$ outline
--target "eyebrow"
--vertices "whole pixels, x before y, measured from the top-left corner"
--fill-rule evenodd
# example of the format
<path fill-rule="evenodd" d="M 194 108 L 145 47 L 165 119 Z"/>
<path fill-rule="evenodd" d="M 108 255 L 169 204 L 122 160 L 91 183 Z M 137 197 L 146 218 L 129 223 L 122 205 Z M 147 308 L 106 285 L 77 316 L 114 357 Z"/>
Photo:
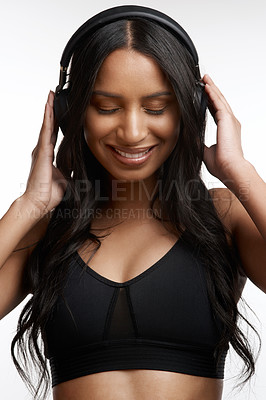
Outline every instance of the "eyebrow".
<path fill-rule="evenodd" d="M 122 98 L 124 97 L 118 94 L 112 93 L 111 93 L 99 90 L 97 90 L 93 92 L 92 95 L 98 95 L 106 97 L 117 98 Z M 171 96 L 174 94 L 171 92 L 167 91 L 163 91 L 161 92 L 157 92 L 150 94 L 146 96 L 144 96 L 142 97 L 146 99 L 149 98 L 154 98 L 164 96 Z"/>

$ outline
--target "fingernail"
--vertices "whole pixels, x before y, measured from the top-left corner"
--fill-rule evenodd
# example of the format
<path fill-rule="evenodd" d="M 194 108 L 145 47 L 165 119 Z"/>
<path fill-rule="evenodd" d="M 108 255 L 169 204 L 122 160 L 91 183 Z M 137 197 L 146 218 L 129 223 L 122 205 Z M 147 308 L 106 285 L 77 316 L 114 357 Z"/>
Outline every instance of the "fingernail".
<path fill-rule="evenodd" d="M 50 90 L 49 92 L 47 101 L 52 108 L 53 106 L 53 101 L 52 96 L 53 92 Z"/>

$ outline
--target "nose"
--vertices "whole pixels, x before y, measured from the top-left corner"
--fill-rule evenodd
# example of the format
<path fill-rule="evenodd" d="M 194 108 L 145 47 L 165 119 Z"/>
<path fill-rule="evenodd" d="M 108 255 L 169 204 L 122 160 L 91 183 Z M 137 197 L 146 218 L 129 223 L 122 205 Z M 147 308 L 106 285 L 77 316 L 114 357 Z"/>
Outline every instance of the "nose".
<path fill-rule="evenodd" d="M 117 138 L 123 142 L 132 145 L 140 143 L 144 140 L 148 133 L 148 129 L 145 123 L 145 117 L 143 116 L 141 111 L 137 110 L 131 110 L 126 112 L 125 112 L 123 117 L 120 122 L 117 128 Z"/>

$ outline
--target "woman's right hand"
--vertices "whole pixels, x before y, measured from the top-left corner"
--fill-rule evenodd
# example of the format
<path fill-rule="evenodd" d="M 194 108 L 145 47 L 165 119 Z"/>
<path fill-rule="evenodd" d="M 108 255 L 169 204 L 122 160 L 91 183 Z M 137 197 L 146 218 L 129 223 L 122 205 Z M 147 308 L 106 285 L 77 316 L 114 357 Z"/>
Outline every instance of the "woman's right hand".
<path fill-rule="evenodd" d="M 54 92 L 50 91 L 47 102 L 45 106 L 45 110 L 43 122 L 36 147 L 32 150 L 32 162 L 25 192 L 22 197 L 29 199 L 41 214 L 46 214 L 59 204 L 63 197 L 67 186 L 67 182 L 60 170 L 53 165 L 54 157 L 54 150 L 57 139 L 58 128 L 55 129 L 55 124 L 53 108 Z"/>

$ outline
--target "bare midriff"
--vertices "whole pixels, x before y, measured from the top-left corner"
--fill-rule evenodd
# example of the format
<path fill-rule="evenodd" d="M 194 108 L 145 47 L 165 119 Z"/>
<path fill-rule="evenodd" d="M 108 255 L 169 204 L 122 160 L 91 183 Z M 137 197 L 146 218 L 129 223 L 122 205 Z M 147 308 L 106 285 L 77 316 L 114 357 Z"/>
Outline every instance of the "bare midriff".
<path fill-rule="evenodd" d="M 56 400 L 221 400 L 222 396 L 223 380 L 210 378 L 200 377 L 173 372 L 154 370 L 134 369 L 128 370 L 106 371 L 85 376 L 58 384 L 53 389 L 53 399 Z"/>

